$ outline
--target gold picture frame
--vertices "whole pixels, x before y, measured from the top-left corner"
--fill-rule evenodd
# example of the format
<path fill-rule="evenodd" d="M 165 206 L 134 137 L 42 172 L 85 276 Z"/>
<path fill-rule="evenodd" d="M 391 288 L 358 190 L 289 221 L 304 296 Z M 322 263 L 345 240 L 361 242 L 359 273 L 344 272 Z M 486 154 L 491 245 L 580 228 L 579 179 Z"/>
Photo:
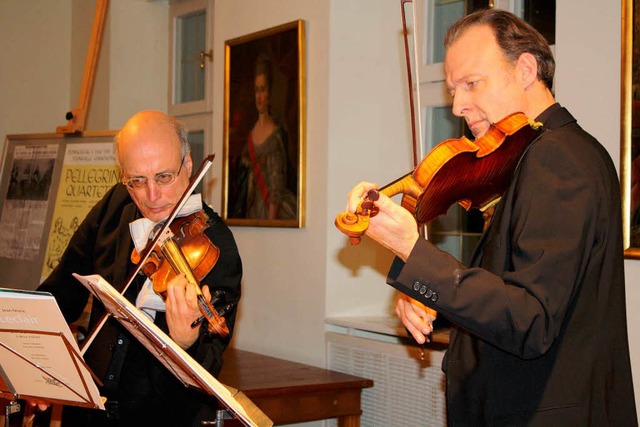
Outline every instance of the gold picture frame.
<path fill-rule="evenodd" d="M 623 206 L 623 222 L 625 258 L 640 259 L 640 44 L 634 43 L 634 39 L 640 40 L 635 36 L 640 35 L 640 5 L 637 0 L 622 0 L 622 41 L 621 136 L 621 187 Z"/>
<path fill-rule="evenodd" d="M 228 225 L 300 228 L 304 226 L 305 186 L 305 38 L 305 28 L 303 19 L 226 41 L 225 46 L 223 194 L 222 209 L 223 218 Z"/>

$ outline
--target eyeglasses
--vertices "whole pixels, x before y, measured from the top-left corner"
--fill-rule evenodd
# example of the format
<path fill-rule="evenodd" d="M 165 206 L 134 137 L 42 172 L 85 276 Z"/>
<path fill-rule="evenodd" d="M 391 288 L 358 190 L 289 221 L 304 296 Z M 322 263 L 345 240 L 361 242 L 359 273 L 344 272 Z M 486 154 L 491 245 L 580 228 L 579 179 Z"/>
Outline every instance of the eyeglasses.
<path fill-rule="evenodd" d="M 163 172 L 155 174 L 153 180 L 159 185 L 163 186 L 167 186 L 173 183 L 179 175 L 183 166 L 185 157 L 182 158 L 178 171 L 174 173 L 172 172 Z M 140 189 L 146 186 L 148 179 L 147 177 L 131 177 L 133 178 L 123 179 L 122 183 L 131 189 Z"/>

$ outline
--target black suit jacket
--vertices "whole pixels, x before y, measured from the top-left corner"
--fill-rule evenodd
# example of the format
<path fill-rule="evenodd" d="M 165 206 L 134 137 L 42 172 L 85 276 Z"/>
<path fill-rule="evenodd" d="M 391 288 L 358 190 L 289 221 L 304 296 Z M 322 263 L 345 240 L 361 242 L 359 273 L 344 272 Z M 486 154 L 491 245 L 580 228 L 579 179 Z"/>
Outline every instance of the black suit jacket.
<path fill-rule="evenodd" d="M 110 319 L 85 354 L 86 361 L 104 383 L 101 393 L 109 399 L 110 408 L 117 406 L 108 425 L 125 425 L 143 422 L 152 425 L 189 426 L 199 411 L 211 412 L 215 410 L 215 399 L 188 390 L 152 355 L 114 319 Z M 78 319 L 87 304 L 89 293 L 71 274 L 99 274 L 121 292 L 135 266 L 129 261 L 133 246 L 128 224 L 141 216 L 123 184 L 116 184 L 92 209 L 73 236 L 59 264 L 38 289 L 54 295 L 67 321 L 72 322 Z M 225 338 L 207 333 L 205 324 L 201 325 L 199 339 L 186 351 L 215 376 L 221 368 L 221 356 L 233 333 L 237 303 L 240 297 L 242 272 L 242 264 L 233 235 L 217 214 L 203 203 L 203 208 L 210 220 L 205 233 L 220 250 L 220 256 L 213 269 L 201 282 L 209 286 L 212 292 L 223 289 L 225 297 L 218 306 L 234 303 L 234 308 L 225 316 L 231 334 Z M 75 425 L 102 420 L 103 414 L 96 415 L 94 411 L 82 411 L 80 416 L 65 408 L 64 421 L 76 416 L 80 419 L 66 424 Z M 124 295 L 133 302 L 145 277 L 139 275 Z M 95 301 L 92 306 L 90 331 L 100 318 L 105 308 Z M 163 331 L 168 332 L 165 313 L 157 312 L 155 322 Z M 214 403 L 214 408 L 202 409 L 208 403 Z M 118 419 L 116 424 L 111 423 L 114 418 Z"/>
<path fill-rule="evenodd" d="M 436 310 L 453 323 L 449 348 L 442 366 L 447 378 L 448 421 L 450 425 L 637 426 L 627 335 L 620 194 L 616 171 L 606 151 L 596 140 L 581 129 L 569 112 L 556 104 L 542 114 L 546 132 L 526 152 L 497 208 L 490 225 L 477 247 L 471 265 L 467 267 L 426 241 L 419 241 L 405 264 L 395 259 L 387 283 Z"/>

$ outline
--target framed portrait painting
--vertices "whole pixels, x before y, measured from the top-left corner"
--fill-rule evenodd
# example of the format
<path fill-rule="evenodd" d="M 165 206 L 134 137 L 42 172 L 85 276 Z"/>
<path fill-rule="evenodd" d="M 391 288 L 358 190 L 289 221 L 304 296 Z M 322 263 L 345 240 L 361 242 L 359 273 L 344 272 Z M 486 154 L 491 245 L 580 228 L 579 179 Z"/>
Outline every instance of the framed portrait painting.
<path fill-rule="evenodd" d="M 640 0 L 622 0 L 622 80 L 621 161 L 621 187 L 623 203 L 623 215 L 625 250 L 625 258 L 640 259 L 640 43 L 636 43 L 640 38 Z"/>
<path fill-rule="evenodd" d="M 304 21 L 299 20 L 237 38 L 225 42 L 224 131 L 223 217 L 227 224 L 243 226 L 290 227 L 299 228 L 304 226 L 305 169 L 304 154 L 304 88 Z"/>

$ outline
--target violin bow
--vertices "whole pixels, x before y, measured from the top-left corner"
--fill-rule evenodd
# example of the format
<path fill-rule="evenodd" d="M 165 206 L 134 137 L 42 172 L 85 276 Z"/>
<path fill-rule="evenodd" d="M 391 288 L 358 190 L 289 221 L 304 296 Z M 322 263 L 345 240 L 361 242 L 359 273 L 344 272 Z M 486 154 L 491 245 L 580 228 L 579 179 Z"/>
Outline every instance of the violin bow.
<path fill-rule="evenodd" d="M 413 164 L 414 168 L 418 165 L 421 159 L 419 157 L 419 141 L 416 128 L 420 125 L 416 123 L 415 102 L 419 102 L 419 92 L 416 88 L 416 94 L 414 100 L 414 83 L 413 79 L 414 71 L 412 68 L 412 63 L 417 64 L 417 58 L 415 47 L 414 49 L 413 62 L 409 42 L 409 30 L 407 25 L 406 12 L 406 6 L 410 3 L 413 11 L 414 19 L 413 18 L 414 26 L 413 30 L 414 36 L 414 48 L 415 46 L 415 13 L 413 0 L 400 0 L 401 4 L 403 31 L 403 36 L 405 52 L 405 57 L 407 69 L 410 109 L 411 128 L 413 155 Z M 417 78 L 415 83 L 418 83 Z"/>
<path fill-rule="evenodd" d="M 418 165 L 422 158 L 420 146 L 421 142 L 421 125 L 419 116 L 416 115 L 416 105 L 420 105 L 419 79 L 417 78 L 418 56 L 416 46 L 416 13 L 415 9 L 416 5 L 413 0 L 400 0 L 403 30 L 403 35 L 407 72 L 411 127 L 412 142 L 413 164 L 414 170 Z M 410 3 L 413 17 L 413 29 L 412 33 L 413 41 L 413 51 L 410 47 L 409 39 L 410 35 L 407 23 L 406 10 Z M 426 238 L 427 234 L 427 229 L 426 224 L 422 225 L 418 225 L 419 232 L 421 236 Z M 416 87 L 414 92 L 414 79 Z"/>

